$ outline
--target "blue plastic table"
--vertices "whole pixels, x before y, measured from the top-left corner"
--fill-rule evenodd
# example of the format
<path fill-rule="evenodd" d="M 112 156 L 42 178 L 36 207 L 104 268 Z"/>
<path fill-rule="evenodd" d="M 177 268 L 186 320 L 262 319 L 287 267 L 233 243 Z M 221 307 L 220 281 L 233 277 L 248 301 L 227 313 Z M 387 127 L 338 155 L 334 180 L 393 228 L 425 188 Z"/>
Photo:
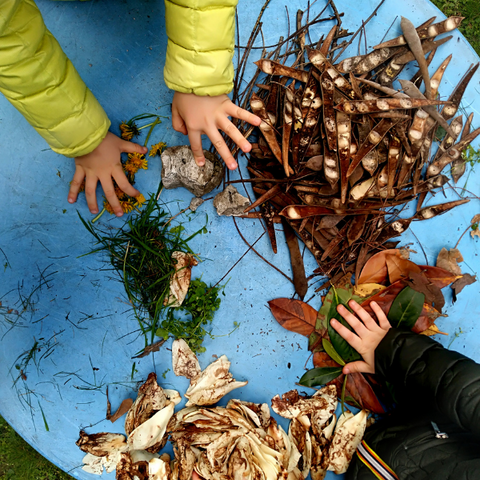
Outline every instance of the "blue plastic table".
<path fill-rule="evenodd" d="M 111 431 L 123 432 L 123 419 L 112 425 L 105 418 L 107 384 L 114 410 L 126 396 L 135 397 L 139 381 L 144 380 L 149 372 L 156 371 L 163 386 L 185 392 L 189 382 L 172 374 L 170 344 L 144 359 L 131 359 L 144 346 L 121 284 L 107 268 L 103 255 L 80 256 L 93 249 L 93 239 L 78 219 L 77 210 L 86 220 L 91 218 L 83 196 L 74 206 L 65 201 L 74 169 L 73 161 L 54 153 L 2 96 L 0 100 L 0 141 L 2 152 L 0 249 L 0 379 L 0 414 L 40 453 L 78 479 L 94 478 L 79 468 L 83 453 L 74 445 L 81 427 L 90 432 Z M 37 0 L 47 24 L 111 118 L 116 133 L 119 122 L 145 112 L 167 114 L 171 95 L 161 80 L 166 46 L 163 2 L 143 0 L 64 2 Z M 227 276 L 229 280 L 211 331 L 215 338 L 205 340 L 206 352 L 199 357 L 202 368 L 213 360 L 213 355 L 227 354 L 235 377 L 250 383 L 226 397 L 269 403 L 271 398 L 295 387 L 309 355 L 305 338 L 280 328 L 267 308 L 267 300 L 293 294 L 293 287 L 285 278 L 250 251 Z M 195 237 L 191 246 L 205 261 L 193 270 L 193 276 L 216 284 L 248 249 L 236 231 L 231 218 L 217 216 L 211 201 L 202 205 L 194 218 L 178 217 L 190 234 L 207 223 L 208 234 Z M 425 263 L 419 240 L 431 265 L 442 247 L 452 248 L 480 207 L 478 200 L 473 201 L 433 220 L 417 223 L 402 237 L 402 244 L 411 243 L 414 261 Z M 447 292 L 447 317 L 437 319 L 437 326 L 450 335 L 437 340 L 480 361 L 479 334 L 480 296 L 478 283 L 466 288 L 452 307 L 451 294 Z M 400 14 L 419 24 L 434 15 L 444 16 L 426 0 L 386 1 L 366 29 L 369 48 L 379 42 L 395 19 L 389 38 L 399 33 Z M 454 55 L 439 91 L 446 97 L 470 64 L 479 60 L 462 35 L 453 32 L 454 39 L 439 49 L 431 69 L 435 68 L 450 52 Z M 264 43 L 271 45 L 287 32 L 286 2 L 293 26 L 296 9 L 306 9 L 306 0 L 272 1 L 263 18 Z M 344 12 L 343 26 L 354 32 L 376 7 L 377 0 L 352 1 L 337 0 L 338 11 Z M 245 45 L 263 2 L 241 0 L 238 12 L 241 44 Z M 264 257 L 289 275 L 289 255 L 279 233 L 279 253 L 273 255 L 266 235 L 254 246 Z M 462 267 L 466 273 L 478 273 L 479 240 L 466 235 L 458 245 L 465 259 Z M 160 179 L 160 160 L 152 159 L 148 170 L 137 174 L 137 187 L 145 194 L 156 192 Z M 173 215 L 189 205 L 192 196 L 185 188 L 161 193 L 165 206 Z M 479 72 L 475 73 L 462 104 L 476 115 L 473 126 L 478 127 L 480 104 Z M 165 141 L 169 146 L 187 143 L 185 137 L 173 131 L 167 119 L 155 132 L 151 142 Z M 238 220 L 243 234 L 252 244 L 264 231 L 258 221 Z M 467 190 L 478 194 L 480 166 L 468 176 Z M 311 29 L 312 39 L 331 29 L 331 21 Z M 104 215 L 99 223 L 118 227 L 123 221 Z M 315 268 L 315 262 L 306 254 L 307 275 Z M 37 341 L 37 351 L 24 369 L 28 353 Z M 318 13 L 326 1 L 318 0 L 311 10 Z M 452 189 L 446 189 L 447 200 L 459 197 Z M 309 303 L 319 309 L 321 299 L 318 295 Z M 430 204 L 447 201 L 441 193 Z M 6 313 L 9 307 L 18 310 L 22 316 Z M 316 285 L 312 283 L 307 299 L 313 294 Z M 357 41 L 349 54 L 356 54 Z M 257 49 L 250 60 L 258 59 Z M 233 333 L 235 321 L 241 325 Z"/>

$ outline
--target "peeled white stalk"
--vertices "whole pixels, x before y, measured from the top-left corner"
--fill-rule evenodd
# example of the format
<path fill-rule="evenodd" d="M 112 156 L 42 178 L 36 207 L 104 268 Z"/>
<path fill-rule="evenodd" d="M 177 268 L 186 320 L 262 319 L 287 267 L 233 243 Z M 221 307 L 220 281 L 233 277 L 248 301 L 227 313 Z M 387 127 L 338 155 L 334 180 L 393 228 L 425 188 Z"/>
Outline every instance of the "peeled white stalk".
<path fill-rule="evenodd" d="M 165 433 L 168 423 L 174 412 L 175 403 L 171 402 L 170 403 L 148 420 L 136 428 L 129 436 L 127 441 L 130 450 L 144 450 L 161 441 Z"/>
<path fill-rule="evenodd" d="M 337 474 L 345 473 L 348 467 L 357 447 L 362 440 L 366 426 L 368 414 L 366 410 L 362 410 L 354 416 L 351 412 L 346 412 L 340 416 L 332 439 L 329 451 L 328 470 L 333 471 Z"/>

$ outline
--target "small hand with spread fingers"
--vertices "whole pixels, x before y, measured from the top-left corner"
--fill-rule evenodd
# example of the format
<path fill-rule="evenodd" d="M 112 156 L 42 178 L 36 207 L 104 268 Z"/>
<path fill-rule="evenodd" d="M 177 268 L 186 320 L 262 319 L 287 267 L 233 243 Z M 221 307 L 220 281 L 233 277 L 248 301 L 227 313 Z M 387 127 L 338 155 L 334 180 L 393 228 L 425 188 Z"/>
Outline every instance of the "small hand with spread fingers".
<path fill-rule="evenodd" d="M 238 165 L 219 131 L 225 132 L 245 154 L 251 150 L 251 145 L 229 119 L 228 117 L 238 118 L 256 126 L 260 125 L 261 119 L 255 115 L 235 105 L 227 95 L 211 96 L 200 96 L 190 93 L 175 92 L 172 104 L 172 125 L 175 130 L 188 136 L 195 161 L 199 166 L 203 166 L 205 162 L 202 145 L 201 135 L 206 134 L 229 169 L 234 170 Z"/>
<path fill-rule="evenodd" d="M 391 326 L 385 314 L 376 302 L 371 302 L 370 305 L 378 320 L 378 324 L 370 314 L 355 301 L 351 300 L 348 304 L 356 315 L 352 314 L 345 306 L 341 305 L 337 306 L 337 311 L 348 323 L 353 328 L 354 332 L 351 331 L 335 319 L 330 320 L 331 325 L 362 357 L 364 361 L 357 361 L 349 363 L 343 367 L 343 374 L 354 373 L 375 373 L 375 350 L 387 333 Z"/>

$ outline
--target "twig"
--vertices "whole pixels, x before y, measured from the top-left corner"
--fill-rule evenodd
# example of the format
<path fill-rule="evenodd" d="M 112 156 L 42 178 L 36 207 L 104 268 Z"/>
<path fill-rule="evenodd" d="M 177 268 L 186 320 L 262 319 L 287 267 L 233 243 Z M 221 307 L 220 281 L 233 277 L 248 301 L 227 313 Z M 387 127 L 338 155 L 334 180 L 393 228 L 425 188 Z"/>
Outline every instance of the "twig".
<path fill-rule="evenodd" d="M 332 61 L 332 63 L 336 63 L 336 62 L 346 49 L 353 41 L 360 32 L 362 28 L 364 28 L 369 22 L 376 14 L 378 10 L 383 4 L 386 0 L 381 0 L 381 1 L 370 16 L 368 18 L 365 22 L 362 22 L 362 26 L 358 29 L 350 40 L 347 44 L 338 54 Z"/>
<path fill-rule="evenodd" d="M 271 267 L 278 271 L 281 274 L 288 280 L 293 284 L 293 280 L 289 277 L 282 271 L 279 268 L 272 264 L 267 260 L 249 244 L 249 243 L 242 234 L 236 222 L 235 217 L 232 217 L 237 231 L 245 243 L 250 247 L 252 251 L 256 254 L 266 263 Z"/>

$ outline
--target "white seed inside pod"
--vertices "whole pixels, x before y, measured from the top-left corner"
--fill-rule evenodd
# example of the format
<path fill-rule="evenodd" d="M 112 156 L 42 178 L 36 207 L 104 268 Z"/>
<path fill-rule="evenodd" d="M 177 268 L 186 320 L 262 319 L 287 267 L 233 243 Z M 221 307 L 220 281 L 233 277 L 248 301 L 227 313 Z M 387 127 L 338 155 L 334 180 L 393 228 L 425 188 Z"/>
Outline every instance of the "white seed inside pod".
<path fill-rule="evenodd" d="M 386 100 L 382 99 L 378 99 L 376 103 L 378 109 L 381 110 L 388 110 L 389 108 L 389 104 Z"/>
<path fill-rule="evenodd" d="M 374 131 L 371 131 L 368 136 L 369 140 L 372 144 L 378 144 L 380 141 L 382 137 L 381 135 Z"/>

